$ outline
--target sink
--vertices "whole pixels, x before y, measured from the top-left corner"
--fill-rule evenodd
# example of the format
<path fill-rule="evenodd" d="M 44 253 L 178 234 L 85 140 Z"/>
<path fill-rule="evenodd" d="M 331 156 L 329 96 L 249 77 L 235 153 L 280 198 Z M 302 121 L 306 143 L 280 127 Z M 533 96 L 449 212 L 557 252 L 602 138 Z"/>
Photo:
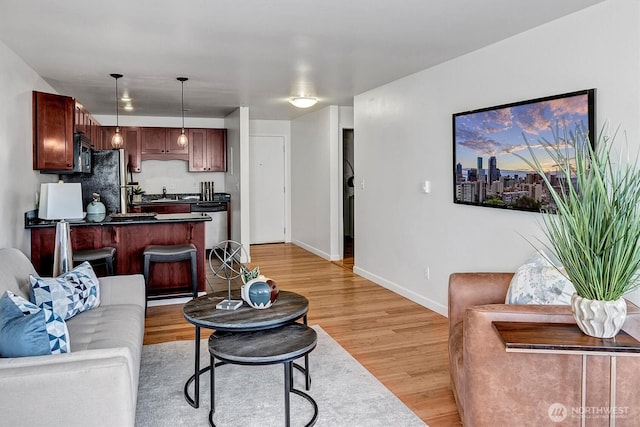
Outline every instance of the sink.
<path fill-rule="evenodd" d="M 177 201 L 177 199 L 165 198 L 161 198 L 159 199 L 152 200 L 149 202 L 153 203 L 164 202 L 173 202 Z"/>

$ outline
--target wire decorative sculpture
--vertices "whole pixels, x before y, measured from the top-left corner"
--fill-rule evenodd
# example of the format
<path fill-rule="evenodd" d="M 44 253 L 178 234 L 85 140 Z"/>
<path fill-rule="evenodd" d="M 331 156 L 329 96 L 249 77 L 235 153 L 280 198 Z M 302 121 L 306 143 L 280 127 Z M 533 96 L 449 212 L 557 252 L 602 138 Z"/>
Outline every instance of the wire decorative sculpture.
<path fill-rule="evenodd" d="M 242 275 L 244 267 L 240 260 L 248 258 L 246 252 L 241 244 L 232 240 L 226 240 L 221 242 L 212 249 L 209 254 L 209 266 L 213 274 L 218 277 L 227 280 L 228 294 L 227 298 L 216 305 L 216 309 L 230 310 L 234 310 L 240 307 L 244 301 L 240 300 L 232 300 L 231 293 L 231 282 Z M 213 259 L 217 259 L 221 264 L 214 266 Z"/>

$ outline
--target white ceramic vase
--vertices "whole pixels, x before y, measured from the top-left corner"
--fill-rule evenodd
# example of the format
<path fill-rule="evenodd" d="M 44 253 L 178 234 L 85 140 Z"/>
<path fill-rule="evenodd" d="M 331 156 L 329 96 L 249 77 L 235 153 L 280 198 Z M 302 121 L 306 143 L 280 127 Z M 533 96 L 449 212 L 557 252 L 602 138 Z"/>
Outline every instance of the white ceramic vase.
<path fill-rule="evenodd" d="M 599 338 L 611 338 L 617 335 L 625 321 L 627 312 L 626 307 L 626 302 L 624 298 L 613 301 L 608 301 L 592 300 L 581 297 L 576 293 L 574 293 L 571 302 L 572 310 L 578 326 L 587 335 Z"/>

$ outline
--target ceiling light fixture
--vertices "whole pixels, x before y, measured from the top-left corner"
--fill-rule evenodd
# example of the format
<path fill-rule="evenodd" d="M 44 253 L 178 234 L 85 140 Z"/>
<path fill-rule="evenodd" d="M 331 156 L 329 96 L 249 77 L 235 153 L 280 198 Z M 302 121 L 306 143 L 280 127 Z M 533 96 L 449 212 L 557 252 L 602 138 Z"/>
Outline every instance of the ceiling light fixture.
<path fill-rule="evenodd" d="M 121 148 L 124 142 L 123 138 L 120 132 L 119 124 L 118 107 L 118 79 L 123 77 L 123 74 L 110 74 L 115 80 L 115 90 L 116 112 L 116 128 L 115 133 L 112 138 L 111 143 L 112 147 L 116 149 Z"/>
<path fill-rule="evenodd" d="M 182 130 L 177 140 L 177 144 L 181 147 L 185 147 L 188 143 L 188 139 L 186 133 L 185 135 L 184 122 L 184 82 L 188 80 L 188 78 L 184 77 L 177 77 L 177 80 L 181 82 L 182 88 L 182 97 L 181 95 L 182 103 L 181 109 L 182 115 Z"/>
<path fill-rule="evenodd" d="M 318 99 L 314 97 L 300 96 L 296 97 L 294 97 L 289 100 L 289 102 L 293 105 L 298 108 L 307 108 L 311 107 L 317 103 Z"/>

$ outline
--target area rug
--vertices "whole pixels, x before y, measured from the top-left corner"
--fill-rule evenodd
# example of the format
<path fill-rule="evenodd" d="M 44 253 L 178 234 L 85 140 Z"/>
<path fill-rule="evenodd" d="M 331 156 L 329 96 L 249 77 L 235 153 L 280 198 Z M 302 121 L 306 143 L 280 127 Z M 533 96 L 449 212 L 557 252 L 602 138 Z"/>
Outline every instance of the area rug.
<path fill-rule="evenodd" d="M 318 326 L 313 326 L 318 334 L 318 345 L 310 354 L 312 384 L 309 393 L 318 404 L 319 414 L 316 426 L 325 427 L 351 427 L 426 426 L 421 420 L 322 329 Z M 201 375 L 200 394 L 200 408 L 194 409 L 186 402 L 183 393 L 184 382 L 193 372 L 193 358 L 194 344 L 190 340 L 143 346 L 136 420 L 136 427 L 187 426 L 207 426 L 210 405 L 209 386 L 209 373 Z M 216 410 L 214 421 L 219 427 L 267 427 L 284 426 L 284 367 L 280 364 L 267 366 L 249 366 L 227 365 L 216 368 Z M 304 426 L 311 417 L 313 412 L 310 404 L 299 396 L 291 394 L 291 423 L 293 427 Z M 295 387 L 304 391 L 304 376 L 294 369 Z M 208 366 L 208 353 L 206 340 L 202 340 L 201 363 Z"/>

